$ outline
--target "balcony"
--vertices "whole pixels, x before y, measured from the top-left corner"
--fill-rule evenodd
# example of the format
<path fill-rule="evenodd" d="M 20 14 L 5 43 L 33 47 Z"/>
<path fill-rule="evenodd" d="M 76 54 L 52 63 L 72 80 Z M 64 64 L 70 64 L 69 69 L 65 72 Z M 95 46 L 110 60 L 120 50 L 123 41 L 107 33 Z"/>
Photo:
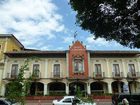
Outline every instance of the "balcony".
<path fill-rule="evenodd" d="M 117 72 L 112 72 L 112 75 L 113 79 L 117 79 L 118 80 L 123 79 L 124 75 L 123 76 L 123 72 L 115 73 Z"/>
<path fill-rule="evenodd" d="M 41 74 L 39 70 L 35 70 L 32 74 L 32 79 L 36 80 L 41 79 Z"/>
<path fill-rule="evenodd" d="M 63 77 L 62 76 L 62 72 L 51 72 L 51 79 L 62 79 Z"/>
<path fill-rule="evenodd" d="M 135 72 L 131 73 L 133 72 L 128 72 L 127 74 L 127 78 L 132 79 L 136 79 L 140 78 L 140 72 Z"/>
<path fill-rule="evenodd" d="M 9 80 L 13 80 L 17 78 L 19 76 L 17 74 L 13 74 L 7 73 L 5 79 Z"/>
<path fill-rule="evenodd" d="M 93 79 L 100 80 L 104 79 L 105 77 L 105 72 L 99 72 L 101 73 L 93 72 Z"/>
<path fill-rule="evenodd" d="M 86 76 L 84 72 L 75 72 L 69 77 L 68 78 L 68 79 L 73 80 L 87 80 L 89 77 L 87 75 Z"/>

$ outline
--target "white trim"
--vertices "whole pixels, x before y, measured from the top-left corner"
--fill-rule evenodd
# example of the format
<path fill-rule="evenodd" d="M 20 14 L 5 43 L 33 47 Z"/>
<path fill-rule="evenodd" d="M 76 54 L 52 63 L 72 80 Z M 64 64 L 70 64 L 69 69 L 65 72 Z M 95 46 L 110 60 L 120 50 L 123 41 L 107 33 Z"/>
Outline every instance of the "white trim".
<path fill-rule="evenodd" d="M 66 55 L 66 70 L 67 68 L 66 73 L 66 77 L 69 77 L 69 58 L 70 60 L 69 56 L 69 52 L 67 52 Z"/>
<path fill-rule="evenodd" d="M 48 76 L 48 59 L 45 59 L 45 72 L 44 70 L 45 74 L 44 75 L 46 79 Z"/>

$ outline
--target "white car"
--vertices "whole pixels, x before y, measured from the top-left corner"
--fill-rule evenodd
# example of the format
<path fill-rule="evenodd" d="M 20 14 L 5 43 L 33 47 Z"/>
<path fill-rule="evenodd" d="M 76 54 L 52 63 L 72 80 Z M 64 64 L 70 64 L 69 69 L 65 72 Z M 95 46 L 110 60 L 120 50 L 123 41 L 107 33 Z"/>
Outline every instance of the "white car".
<path fill-rule="evenodd" d="M 21 104 L 13 101 L 11 101 L 5 98 L 0 98 L 0 105 L 19 105 Z"/>
<path fill-rule="evenodd" d="M 57 100 L 53 100 L 53 105 L 96 105 L 96 103 L 90 103 L 84 102 L 80 99 L 74 96 L 64 96 L 64 98 L 59 101 Z"/>

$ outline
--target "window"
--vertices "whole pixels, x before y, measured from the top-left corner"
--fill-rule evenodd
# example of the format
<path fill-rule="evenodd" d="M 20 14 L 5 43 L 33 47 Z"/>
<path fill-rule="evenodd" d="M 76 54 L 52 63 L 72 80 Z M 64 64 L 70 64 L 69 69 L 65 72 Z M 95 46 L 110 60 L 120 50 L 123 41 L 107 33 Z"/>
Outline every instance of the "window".
<path fill-rule="evenodd" d="M 38 77 L 39 77 L 39 71 L 40 65 L 38 64 L 33 64 L 33 76 Z"/>
<path fill-rule="evenodd" d="M 83 66 L 83 59 L 79 58 L 80 59 L 74 59 L 74 72 L 83 72 L 84 71 Z"/>
<path fill-rule="evenodd" d="M 11 78 L 16 78 L 18 74 L 18 64 L 12 64 L 11 73 Z"/>
<path fill-rule="evenodd" d="M 53 75 L 59 77 L 60 77 L 60 64 L 54 64 Z"/>
<path fill-rule="evenodd" d="M 119 75 L 120 73 L 119 64 L 113 64 L 113 72 L 116 74 L 114 75 Z"/>
<path fill-rule="evenodd" d="M 96 74 L 101 74 L 101 64 L 95 64 L 95 70 Z"/>
<path fill-rule="evenodd" d="M 134 64 L 129 64 L 129 72 L 132 72 L 130 73 L 135 74 L 135 68 Z"/>
<path fill-rule="evenodd" d="M 71 103 L 71 101 L 72 103 L 71 98 L 68 98 L 63 101 L 63 102 L 67 103 Z"/>

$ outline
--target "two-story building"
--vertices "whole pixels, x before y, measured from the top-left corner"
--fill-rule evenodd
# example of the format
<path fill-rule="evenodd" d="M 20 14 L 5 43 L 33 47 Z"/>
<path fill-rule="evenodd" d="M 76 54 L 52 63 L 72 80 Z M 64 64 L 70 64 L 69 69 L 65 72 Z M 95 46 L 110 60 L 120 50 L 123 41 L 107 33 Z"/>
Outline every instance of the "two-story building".
<path fill-rule="evenodd" d="M 5 62 L 5 57 L 4 53 L 11 51 L 19 51 L 24 49 L 24 47 L 17 39 L 14 35 L 10 34 L 0 34 L 0 93 L 1 95 L 2 86 L 3 81 L 2 83 L 2 81 L 3 77 L 2 79 L 3 75 Z"/>
<path fill-rule="evenodd" d="M 59 51 L 49 51 L 29 50 L 11 51 L 7 51 L 5 54 L 6 57 L 4 62 L 5 66 L 4 67 L 4 71 L 2 77 L 2 87 L 1 91 L 3 96 L 6 91 L 6 87 L 10 81 L 15 79 L 18 74 L 20 66 L 23 65 L 24 61 L 28 58 L 36 57 L 38 59 L 34 59 L 29 62 L 29 69 L 25 73 L 26 78 L 30 77 L 32 74 L 36 73 L 35 77 L 32 82 L 29 93 L 31 95 L 40 95 L 63 94 L 75 94 L 78 88 L 85 94 L 89 94 L 110 93 L 114 93 L 127 92 L 136 93 L 140 92 L 140 60 L 139 56 L 140 52 L 138 51 L 97 51 L 87 50 L 85 46 L 79 41 L 74 41 L 70 47 L 69 45 L 69 50 Z"/>

